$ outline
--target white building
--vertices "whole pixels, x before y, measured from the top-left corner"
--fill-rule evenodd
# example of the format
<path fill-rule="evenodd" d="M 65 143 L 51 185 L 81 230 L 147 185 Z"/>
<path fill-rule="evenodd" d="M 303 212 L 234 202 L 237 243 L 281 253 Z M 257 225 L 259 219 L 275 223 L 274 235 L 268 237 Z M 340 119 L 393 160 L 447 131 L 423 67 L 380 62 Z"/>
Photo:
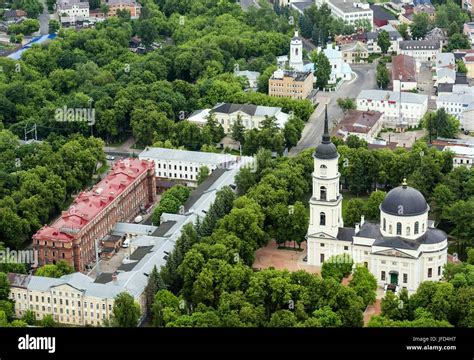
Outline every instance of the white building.
<path fill-rule="evenodd" d="M 456 72 L 454 69 L 447 67 L 440 67 L 442 68 L 437 68 L 436 71 L 434 78 L 435 82 L 435 86 L 439 86 L 441 84 L 455 84 L 456 80 Z"/>
<path fill-rule="evenodd" d="M 384 90 L 364 90 L 357 96 L 357 109 L 365 111 L 374 110 L 383 113 L 383 122 L 385 127 L 396 128 L 416 127 L 428 109 L 428 96 L 409 92 L 396 92 Z"/>
<path fill-rule="evenodd" d="M 453 162 L 453 167 L 458 167 L 463 166 L 471 168 L 474 163 L 474 147 L 460 146 L 445 146 L 443 150 L 446 151 L 450 151 L 454 153 Z"/>
<path fill-rule="evenodd" d="M 402 54 L 414 57 L 417 61 L 418 64 L 435 61 L 441 52 L 440 43 L 435 41 L 423 40 L 408 40 L 406 41 L 401 41 L 399 44 L 399 54 Z"/>
<path fill-rule="evenodd" d="M 444 108 L 446 112 L 457 117 L 460 120 L 463 115 L 464 111 L 470 111 L 474 105 L 474 88 L 470 87 L 463 87 L 463 91 L 458 92 L 446 93 L 439 94 L 436 103 L 437 109 Z M 472 128 L 473 125 L 469 126 L 466 122 L 466 127 Z M 465 120 L 468 120 L 467 116 Z"/>
<path fill-rule="evenodd" d="M 381 53 L 381 49 L 377 43 L 379 35 L 381 31 L 387 31 L 389 35 L 390 46 L 386 53 L 397 53 L 399 50 L 399 43 L 404 39 L 401 35 L 392 25 L 388 24 L 380 28 L 375 31 L 366 33 L 367 41 L 367 46 L 370 53 Z"/>
<path fill-rule="evenodd" d="M 248 81 L 249 85 L 248 89 L 256 90 L 258 87 L 258 78 L 260 75 L 260 73 L 255 71 L 250 71 L 246 70 L 244 71 L 236 71 L 235 70 L 234 75 L 238 77 L 240 76 L 245 77 Z"/>
<path fill-rule="evenodd" d="M 245 156 L 243 157 L 234 155 L 219 153 L 213 153 L 162 148 L 153 147 L 149 147 L 139 154 L 139 159 L 149 160 L 153 160 L 155 164 L 155 169 L 157 178 L 173 180 L 192 187 L 197 186 L 197 180 L 200 168 L 205 166 L 209 169 L 211 173 L 217 169 L 225 169 L 238 166 L 252 166 L 254 158 Z"/>
<path fill-rule="evenodd" d="M 75 25 L 79 21 L 84 21 L 89 20 L 89 1 L 71 0 L 59 0 L 57 4 L 57 13 L 60 19 L 62 24 L 66 23 L 70 25 Z"/>
<path fill-rule="evenodd" d="M 329 61 L 331 66 L 331 73 L 329 83 L 332 84 L 336 84 L 340 80 L 346 81 L 351 79 L 352 70 L 349 64 L 344 62 L 342 51 L 340 50 L 339 46 L 330 43 L 326 44 L 326 48 L 322 50 Z M 321 51 L 321 48 L 318 48 L 318 51 Z"/>
<path fill-rule="evenodd" d="M 290 47 L 289 64 L 290 69 L 301 72 L 304 71 L 303 54 L 303 45 L 302 41 L 298 36 L 298 31 L 295 31 L 295 34 L 290 43 Z"/>
<path fill-rule="evenodd" d="M 350 24 L 355 24 L 357 20 L 367 20 L 372 26 L 373 22 L 373 12 L 370 8 L 370 5 L 367 3 L 358 2 L 354 1 L 338 0 L 315 0 L 315 4 L 319 7 L 325 3 L 329 6 L 332 15 L 339 18 Z"/>
<path fill-rule="evenodd" d="M 342 196 L 339 191 L 340 187 L 338 165 L 339 154 L 329 135 L 326 114 L 325 129 L 322 141 L 314 153 L 313 191 L 310 201 L 310 220 L 307 235 L 307 253 L 308 264 L 320 266 L 332 256 L 346 254 L 350 256 L 356 264 L 365 265 L 375 277 L 380 287 L 397 290 L 403 287 L 411 294 L 416 291 L 422 281 L 441 281 L 443 268 L 447 261 L 447 237 L 445 233 L 432 227 L 432 223 L 428 219 L 429 206 L 420 192 L 404 184 L 390 191 L 380 206 L 380 215 L 381 223 L 371 223 L 361 218 L 361 222 L 353 228 L 344 227 L 342 216 Z"/>
<path fill-rule="evenodd" d="M 279 127 L 283 129 L 290 116 L 290 115 L 283 112 L 281 108 L 277 107 L 261 106 L 250 104 L 219 103 L 212 109 L 207 109 L 197 110 L 189 116 L 187 120 L 202 126 L 206 124 L 209 116 L 213 113 L 218 123 L 222 125 L 226 134 L 231 133 L 232 126 L 239 118 L 246 129 L 260 128 L 261 122 L 268 117 L 275 117 Z"/>

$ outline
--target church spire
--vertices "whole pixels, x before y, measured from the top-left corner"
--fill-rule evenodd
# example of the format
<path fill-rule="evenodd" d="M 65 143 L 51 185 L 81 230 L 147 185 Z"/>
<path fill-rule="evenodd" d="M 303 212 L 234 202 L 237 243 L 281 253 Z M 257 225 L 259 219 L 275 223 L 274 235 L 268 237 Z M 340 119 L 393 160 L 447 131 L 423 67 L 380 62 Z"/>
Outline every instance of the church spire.
<path fill-rule="evenodd" d="M 327 144 L 329 144 L 331 141 L 329 133 L 328 116 L 327 109 L 327 105 L 325 105 L 325 114 L 324 127 L 324 131 L 322 139 L 322 143 Z"/>

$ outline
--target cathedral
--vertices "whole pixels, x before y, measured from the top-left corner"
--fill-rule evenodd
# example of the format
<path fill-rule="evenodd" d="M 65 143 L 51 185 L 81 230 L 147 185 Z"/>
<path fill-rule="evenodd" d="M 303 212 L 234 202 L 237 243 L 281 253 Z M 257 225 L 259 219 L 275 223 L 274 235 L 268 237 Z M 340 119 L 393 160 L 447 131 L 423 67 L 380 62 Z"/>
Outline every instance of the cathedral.
<path fill-rule="evenodd" d="M 307 260 L 309 265 L 321 266 L 324 261 L 335 255 L 347 254 L 353 259 L 354 263 L 366 266 L 375 277 L 380 287 L 397 291 L 405 287 L 411 295 L 423 281 L 439 281 L 442 277 L 443 267 L 447 261 L 447 237 L 444 232 L 435 228 L 433 221 L 428 219 L 429 207 L 423 195 L 417 190 L 407 185 L 405 179 L 402 185 L 389 191 L 380 207 L 380 223 L 366 222 L 363 215 L 355 228 L 344 227 L 342 215 L 342 197 L 340 190 L 338 164 L 339 155 L 336 147 L 331 141 L 328 128 L 327 108 L 326 107 L 324 130 L 321 144 L 317 146 L 314 155 L 314 171 L 312 175 L 312 196 L 309 202 L 310 208 L 310 217 L 307 238 Z"/>

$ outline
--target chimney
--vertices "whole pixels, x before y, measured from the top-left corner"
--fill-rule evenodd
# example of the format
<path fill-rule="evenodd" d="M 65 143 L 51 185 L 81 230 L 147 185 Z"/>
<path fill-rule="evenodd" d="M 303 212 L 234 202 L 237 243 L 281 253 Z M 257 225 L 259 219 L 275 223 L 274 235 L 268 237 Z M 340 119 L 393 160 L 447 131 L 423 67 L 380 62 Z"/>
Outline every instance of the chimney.
<path fill-rule="evenodd" d="M 360 225 L 361 224 L 357 223 L 355 225 L 355 234 L 358 234 L 360 230 Z"/>
<path fill-rule="evenodd" d="M 365 216 L 363 215 L 361 215 L 361 219 L 360 226 L 363 226 L 365 222 Z"/>

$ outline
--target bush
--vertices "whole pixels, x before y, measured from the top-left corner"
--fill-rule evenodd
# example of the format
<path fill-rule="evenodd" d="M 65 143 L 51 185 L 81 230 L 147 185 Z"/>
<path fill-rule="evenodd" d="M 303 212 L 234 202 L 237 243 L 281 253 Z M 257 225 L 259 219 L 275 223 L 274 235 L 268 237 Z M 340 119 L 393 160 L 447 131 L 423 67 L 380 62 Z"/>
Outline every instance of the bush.
<path fill-rule="evenodd" d="M 340 255 L 333 256 L 324 262 L 322 268 L 321 273 L 322 277 L 326 279 L 329 278 L 333 278 L 339 282 L 345 277 L 351 273 L 353 265 L 353 261 L 349 254 L 342 254 Z"/>

